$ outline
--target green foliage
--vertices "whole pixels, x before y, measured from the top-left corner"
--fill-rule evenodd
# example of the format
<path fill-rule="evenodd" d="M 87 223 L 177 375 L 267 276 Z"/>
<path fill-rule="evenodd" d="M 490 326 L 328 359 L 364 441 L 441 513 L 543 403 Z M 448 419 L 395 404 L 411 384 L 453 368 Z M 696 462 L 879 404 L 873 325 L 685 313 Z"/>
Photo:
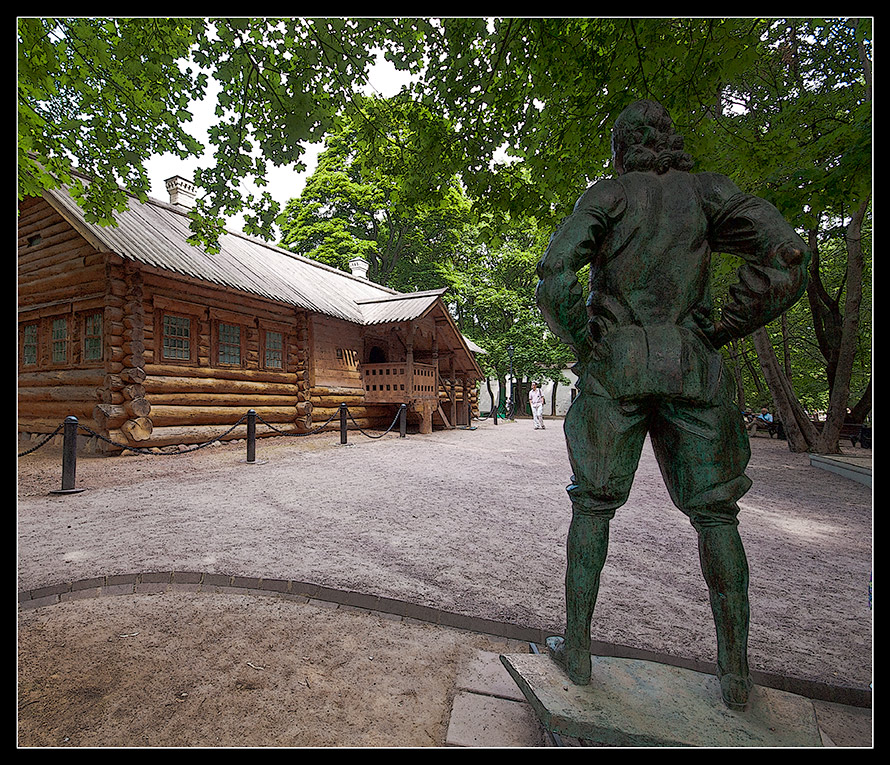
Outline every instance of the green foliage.
<path fill-rule="evenodd" d="M 337 120 L 336 127 L 328 136 L 315 173 L 310 176 L 300 197 L 289 201 L 279 221 L 282 231 L 282 246 L 346 271 L 352 257 L 363 257 L 370 265 L 369 278 L 395 288 L 410 290 L 432 288 L 430 265 L 448 256 L 457 241 L 457 234 L 469 219 L 470 205 L 457 181 L 454 159 L 447 148 L 454 135 L 447 124 L 422 105 L 403 99 L 361 98 Z M 429 156 L 429 162 L 418 161 Z"/>
<path fill-rule="evenodd" d="M 380 176 L 428 177 L 425 184 L 404 184 L 392 191 L 408 195 L 432 186 L 436 174 L 448 181 L 459 168 L 467 193 L 486 209 L 493 224 L 527 214 L 552 223 L 564 216 L 589 180 L 603 175 L 609 159 L 609 128 L 616 113 L 633 98 L 658 97 L 693 134 L 723 83 L 745 67 L 757 45 L 762 22 L 746 19 L 484 19 L 264 18 L 212 19 L 24 19 L 19 22 L 20 150 L 43 161 L 44 175 L 28 164 L 19 193 L 32 193 L 48 183 L 68 182 L 71 160 L 101 180 L 90 200 L 98 220 L 108 221 L 121 197 L 110 189 L 118 181 L 140 196 L 149 188 L 142 163 L 152 153 L 200 154 L 202 148 L 181 129 L 190 99 L 201 99 L 211 76 L 219 87 L 216 121 L 208 133 L 213 160 L 193 177 L 204 192 L 197 211 L 212 220 L 246 212 L 246 233 L 269 236 L 280 206 L 266 193 L 243 193 L 246 180 L 263 190 L 269 165 L 302 167 L 306 144 L 321 141 L 347 108 L 360 113 L 376 107 L 358 97 L 378 50 L 398 68 L 415 74 L 412 141 L 396 141 L 373 133 L 380 119 L 370 111 L 360 138 Z M 492 162 L 501 150 L 525 167 Z M 79 119 L 92 123 L 89 138 L 80 130 Z M 213 225 L 196 233 L 212 235 Z"/>
<path fill-rule="evenodd" d="M 547 234 L 532 218 L 512 222 L 500 241 L 494 246 L 487 245 L 476 227 L 469 227 L 462 232 L 462 241 L 453 258 L 437 267 L 449 291 L 447 296 L 461 331 L 487 351 L 479 360 L 487 374 L 502 379 L 510 372 L 512 350 L 512 369 L 517 378 L 546 379 L 566 381 L 561 371 L 574 362 L 570 352 L 548 329 L 535 305 L 534 291 L 537 280 L 535 268 L 545 244 Z"/>
<path fill-rule="evenodd" d="M 704 156 L 708 167 L 731 175 L 740 186 L 773 202 L 794 225 L 807 229 L 820 227 L 823 213 L 846 216 L 871 189 L 871 101 L 863 57 L 869 58 L 870 41 L 860 39 L 869 26 L 847 20 L 794 19 L 774 21 L 766 32 L 756 60 L 736 78 L 728 81 L 722 97 L 725 106 L 715 118 L 714 139 Z"/>
<path fill-rule="evenodd" d="M 199 19 L 175 19 L 19 18 L 18 25 L 18 191 L 19 199 L 66 182 L 92 222 L 111 224 L 114 211 L 124 209 L 126 197 L 119 187 L 124 186 L 144 198 L 149 183 L 143 162 L 150 155 L 171 152 L 183 158 L 200 150 L 200 145 L 182 127 L 190 120 L 189 105 L 205 94 L 206 76 L 179 65 L 205 33 L 205 23 Z M 95 179 L 89 186 L 71 174 L 75 168 Z"/>

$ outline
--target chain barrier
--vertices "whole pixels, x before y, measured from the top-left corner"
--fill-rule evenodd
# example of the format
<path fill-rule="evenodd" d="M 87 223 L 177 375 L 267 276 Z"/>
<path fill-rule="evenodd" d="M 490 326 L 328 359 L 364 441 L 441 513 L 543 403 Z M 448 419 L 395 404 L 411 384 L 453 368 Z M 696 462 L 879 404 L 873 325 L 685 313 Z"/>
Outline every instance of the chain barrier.
<path fill-rule="evenodd" d="M 256 423 L 258 419 L 276 434 L 290 436 L 301 436 L 319 433 L 331 423 L 339 413 L 340 419 L 340 429 L 341 445 L 346 443 L 346 418 L 351 419 L 356 429 L 368 438 L 379 439 L 391 432 L 401 420 L 400 439 L 405 437 L 405 417 L 407 409 L 406 404 L 401 404 L 395 417 L 385 432 L 376 435 L 369 433 L 359 425 L 346 406 L 342 404 L 336 413 L 331 415 L 326 422 L 309 431 L 300 433 L 284 432 L 262 419 L 252 408 L 227 430 L 211 440 L 186 448 L 174 447 L 176 451 L 160 451 L 158 447 L 135 447 L 118 443 L 79 423 L 76 417 L 70 416 L 38 444 L 18 456 L 22 457 L 34 452 L 46 444 L 64 429 L 62 476 L 62 489 L 49 492 L 53 494 L 69 494 L 84 491 L 75 487 L 77 440 L 78 432 L 82 431 L 118 449 L 154 456 L 169 456 L 190 453 L 219 442 L 247 420 L 247 457 L 246 462 L 256 464 L 255 454 L 256 448 Z"/>
<path fill-rule="evenodd" d="M 326 422 L 309 431 L 296 433 L 282 431 L 264 420 L 261 415 L 257 414 L 257 419 L 269 428 L 278 434 L 284 436 L 298 437 L 316 434 L 322 431 L 338 414 L 332 414 Z"/>
<path fill-rule="evenodd" d="M 193 452 L 211 445 L 220 440 L 233 431 L 246 419 L 247 415 L 243 415 L 233 426 L 223 433 L 211 440 L 182 449 L 177 447 L 175 451 L 159 451 L 160 447 L 134 447 L 116 442 L 91 429 L 85 425 L 78 423 L 77 429 L 95 437 L 100 440 L 116 448 L 142 454 L 154 456 L 171 456 Z M 63 429 L 64 422 L 54 432 L 33 448 L 18 454 L 22 457 L 34 452 L 45 444 Z"/>
<path fill-rule="evenodd" d="M 346 411 L 349 419 L 351 419 L 357 430 L 367 437 L 374 439 L 381 438 L 391 432 L 400 418 L 404 405 L 401 405 L 392 423 L 386 431 L 378 435 L 372 435 L 364 431 L 358 424 L 350 412 L 347 406 Z"/>
<path fill-rule="evenodd" d="M 77 429 L 102 441 L 116 448 L 142 454 L 154 456 L 174 456 L 194 452 L 207 447 L 223 439 L 232 432 L 249 417 L 245 414 L 227 430 L 214 438 L 199 444 L 184 448 L 176 447 L 175 450 L 162 451 L 160 447 L 136 447 L 119 443 L 110 439 L 82 424 L 78 423 Z M 257 413 L 256 419 L 278 435 L 296 437 L 313 435 L 321 432 L 340 414 L 336 411 L 323 423 L 308 431 L 296 433 L 283 431 L 266 421 Z M 33 447 L 17 455 L 21 458 L 35 452 L 64 430 L 64 421 L 50 434 Z M 363 435 L 373 439 L 380 438 L 392 431 L 399 419 L 400 411 L 386 431 L 378 435 L 372 435 L 360 427 L 350 412 L 348 416 Z"/>
<path fill-rule="evenodd" d="M 22 457 L 27 455 L 36 451 L 48 442 L 60 432 L 64 427 L 64 422 L 59 424 L 55 431 L 49 435 L 41 442 L 25 452 L 19 453 L 18 457 Z"/>

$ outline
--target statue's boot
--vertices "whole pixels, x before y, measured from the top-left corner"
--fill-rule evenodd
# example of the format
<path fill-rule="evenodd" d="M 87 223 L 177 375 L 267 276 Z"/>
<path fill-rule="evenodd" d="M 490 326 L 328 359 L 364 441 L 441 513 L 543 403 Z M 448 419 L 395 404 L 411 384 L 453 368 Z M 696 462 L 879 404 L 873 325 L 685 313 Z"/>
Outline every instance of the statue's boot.
<path fill-rule="evenodd" d="M 745 676 L 733 674 L 721 674 L 718 670 L 718 678 L 720 682 L 721 694 L 724 704 L 729 708 L 738 711 L 744 710 L 748 702 L 751 689 L 753 688 L 753 681 L 749 674 Z"/>
<path fill-rule="evenodd" d="M 718 650 L 717 665 L 717 676 L 720 682 L 722 698 L 727 707 L 737 710 L 745 708 L 753 683 L 748 669 L 747 646 L 749 619 L 748 578 L 748 565 L 737 527 L 731 524 L 698 527 L 700 560 L 703 574 L 709 589 L 709 597 L 715 624 Z"/>
<path fill-rule="evenodd" d="M 562 636 L 551 636 L 546 639 L 546 646 L 551 657 L 565 672 L 574 685 L 586 685 L 590 683 L 592 668 L 589 646 L 587 649 L 570 648 Z"/>
<path fill-rule="evenodd" d="M 567 538 L 567 564 L 565 586 L 567 619 L 565 637 L 553 636 L 546 641 L 549 654 L 563 669 L 575 685 L 587 685 L 591 678 L 590 627 L 598 592 L 600 576 L 607 555 L 609 532 L 609 518 L 575 510 Z"/>

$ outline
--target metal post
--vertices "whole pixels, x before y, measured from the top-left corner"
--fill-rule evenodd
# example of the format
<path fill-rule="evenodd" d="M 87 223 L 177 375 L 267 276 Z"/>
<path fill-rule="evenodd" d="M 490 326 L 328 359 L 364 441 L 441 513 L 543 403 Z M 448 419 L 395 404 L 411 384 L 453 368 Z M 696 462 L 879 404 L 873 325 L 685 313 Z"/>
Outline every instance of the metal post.
<path fill-rule="evenodd" d="M 257 414 L 255 410 L 251 409 L 247 413 L 247 463 L 254 463 L 256 458 L 256 420 Z"/>
<path fill-rule="evenodd" d="M 400 407 L 399 420 L 399 438 L 406 438 L 406 417 L 407 405 L 403 403 Z"/>
<path fill-rule="evenodd" d="M 69 416 L 64 420 L 63 441 L 62 485 L 60 490 L 52 490 L 50 494 L 61 494 L 78 493 L 84 490 L 75 488 L 78 418 L 73 416 Z"/>
<path fill-rule="evenodd" d="M 347 407 L 345 403 L 341 403 L 340 408 L 340 444 L 347 444 Z"/>

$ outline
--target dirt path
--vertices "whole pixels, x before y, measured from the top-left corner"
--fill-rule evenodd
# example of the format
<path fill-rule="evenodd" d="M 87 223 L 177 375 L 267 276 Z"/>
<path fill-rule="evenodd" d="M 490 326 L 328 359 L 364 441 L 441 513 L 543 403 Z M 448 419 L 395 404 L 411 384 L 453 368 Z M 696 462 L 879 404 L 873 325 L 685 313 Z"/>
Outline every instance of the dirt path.
<path fill-rule="evenodd" d="M 79 458 L 77 480 L 81 494 L 47 495 L 60 485 L 59 450 L 46 448 L 19 460 L 18 561 L 20 591 L 99 576 L 173 570 L 299 580 L 534 628 L 560 630 L 563 619 L 562 576 L 569 507 L 564 490 L 569 471 L 559 422 L 537 432 L 527 420 L 511 424 L 372 441 L 354 433 L 343 448 L 336 434 L 261 440 L 254 465 L 244 463 L 244 444 L 218 446 L 175 457 Z M 30 745 L 380 745 L 441 746 L 456 667 L 478 648 L 505 650 L 486 638 L 339 609 L 261 597 L 178 593 L 76 601 L 21 613 L 19 629 L 20 743 Z M 870 489 L 810 466 L 807 456 L 790 454 L 785 443 L 758 437 L 753 440 L 752 489 L 743 500 L 742 532 L 752 569 L 751 663 L 754 670 L 864 690 L 871 681 L 872 618 L 868 596 L 872 561 Z M 713 627 L 698 566 L 694 531 L 669 501 L 650 450 L 646 448 L 630 501 L 617 515 L 593 631 L 595 639 L 695 661 L 713 661 Z"/>

